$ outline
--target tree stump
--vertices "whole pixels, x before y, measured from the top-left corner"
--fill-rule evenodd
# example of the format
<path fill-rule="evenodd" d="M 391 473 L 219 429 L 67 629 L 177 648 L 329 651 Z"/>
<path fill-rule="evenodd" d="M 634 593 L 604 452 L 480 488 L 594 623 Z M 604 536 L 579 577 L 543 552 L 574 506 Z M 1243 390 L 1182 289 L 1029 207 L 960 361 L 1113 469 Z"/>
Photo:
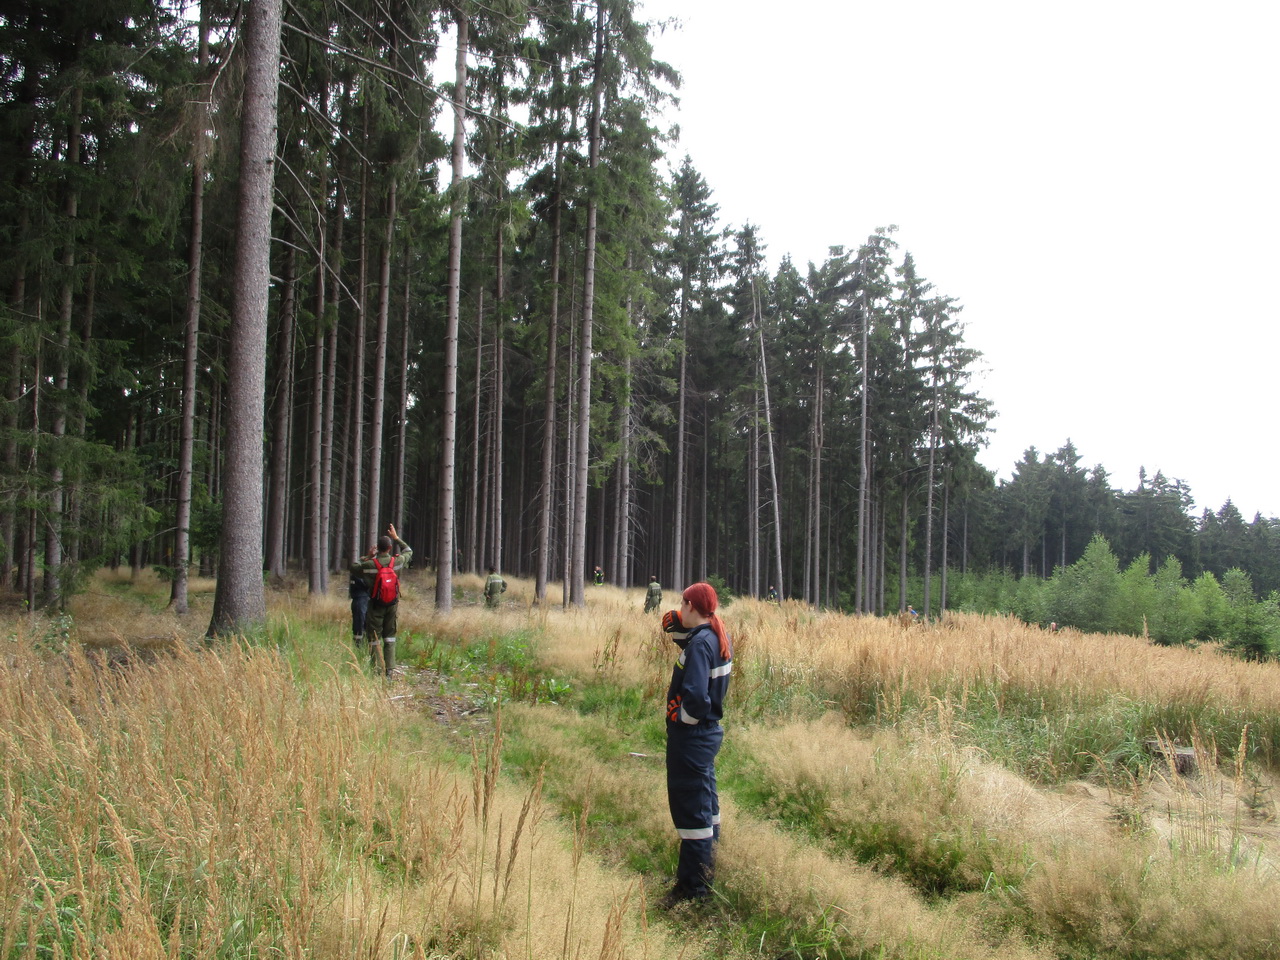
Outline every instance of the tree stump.
<path fill-rule="evenodd" d="M 1175 744 L 1169 741 L 1151 739 L 1144 742 L 1152 756 L 1169 764 L 1176 773 L 1181 776 L 1189 776 L 1196 772 L 1196 757 L 1194 747 Z"/>

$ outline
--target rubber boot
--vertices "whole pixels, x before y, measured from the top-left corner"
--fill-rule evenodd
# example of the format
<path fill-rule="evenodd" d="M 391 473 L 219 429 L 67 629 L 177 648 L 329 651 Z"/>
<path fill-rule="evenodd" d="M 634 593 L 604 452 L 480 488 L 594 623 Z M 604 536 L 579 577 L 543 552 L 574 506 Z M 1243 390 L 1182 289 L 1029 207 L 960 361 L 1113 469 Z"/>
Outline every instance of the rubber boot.
<path fill-rule="evenodd" d="M 383 649 L 385 664 L 385 673 L 388 678 L 392 677 L 396 662 L 395 645 L 396 641 L 396 637 L 386 637 L 383 643 Z"/>

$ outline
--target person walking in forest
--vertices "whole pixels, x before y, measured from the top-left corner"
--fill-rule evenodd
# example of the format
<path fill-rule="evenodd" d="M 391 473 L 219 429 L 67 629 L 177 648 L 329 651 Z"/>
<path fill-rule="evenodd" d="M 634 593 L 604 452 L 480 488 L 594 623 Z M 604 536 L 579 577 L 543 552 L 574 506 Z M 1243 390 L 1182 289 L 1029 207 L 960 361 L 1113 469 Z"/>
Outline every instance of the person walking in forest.
<path fill-rule="evenodd" d="M 363 642 L 368 609 L 370 600 L 370 588 L 369 583 L 361 573 L 356 573 L 353 568 L 349 581 L 349 597 L 351 601 L 353 646 L 358 649 Z M 376 555 L 376 547 L 370 547 L 364 556 L 369 557 Z"/>
<path fill-rule="evenodd" d="M 413 552 L 409 545 L 398 537 L 394 524 L 389 524 L 387 534 L 380 537 L 375 551 L 351 566 L 352 577 L 361 576 L 369 586 L 370 599 L 365 627 L 369 641 L 371 662 L 375 670 L 382 666 L 387 677 L 391 678 L 395 665 L 395 650 L 399 593 L 399 574 L 410 565 Z M 398 550 L 392 554 L 393 546 Z"/>
<path fill-rule="evenodd" d="M 505 581 L 495 570 L 494 566 L 488 566 L 488 575 L 484 589 L 485 606 L 489 608 L 495 608 L 499 605 L 501 593 L 505 593 L 507 586 Z"/>
<path fill-rule="evenodd" d="M 650 576 L 646 592 L 644 607 L 644 613 L 649 613 L 658 609 L 662 602 L 662 588 L 656 576 Z"/>
<path fill-rule="evenodd" d="M 718 597 L 712 585 L 699 581 L 683 591 L 681 608 L 664 613 L 662 625 L 681 651 L 673 670 L 666 706 L 666 762 L 669 809 L 681 844 L 674 886 L 660 904 L 667 908 L 709 896 L 713 884 L 715 849 L 720 837 L 720 816 L 714 763 L 723 739 L 721 720 L 732 667 L 732 648 L 725 626 L 717 613 Z"/>

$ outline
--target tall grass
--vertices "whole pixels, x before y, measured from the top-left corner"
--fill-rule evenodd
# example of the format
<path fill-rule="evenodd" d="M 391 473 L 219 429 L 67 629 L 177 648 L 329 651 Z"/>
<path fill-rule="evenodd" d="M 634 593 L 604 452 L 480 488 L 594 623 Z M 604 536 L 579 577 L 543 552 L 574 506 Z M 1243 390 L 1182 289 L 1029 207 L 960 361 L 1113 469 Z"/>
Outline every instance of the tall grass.
<path fill-rule="evenodd" d="M 917 894 L 980 921 L 989 936 L 1017 935 L 1071 957 L 1270 957 L 1280 942 L 1274 788 L 1280 667 L 1240 662 L 1209 649 L 1164 648 L 1133 637 L 1040 631 L 1009 618 L 957 616 L 934 628 L 739 600 L 724 613 L 736 644 L 722 780 L 739 805 L 725 824 L 725 860 L 734 865 L 726 880 L 761 909 L 760 888 L 782 867 L 761 853 L 770 843 L 753 832 L 749 849 L 737 846 L 734 827 L 762 823 L 784 823 L 812 841 L 806 857 L 852 857 Z M 653 656 L 656 626 L 629 610 L 638 597 L 601 595 L 593 609 L 548 624 L 545 657 L 582 674 L 592 651 L 615 648 L 614 677 L 652 689 L 661 675 Z M 1149 739 L 1195 745 L 1198 773 L 1183 777 L 1146 746 Z M 833 891 L 785 872 L 793 907 L 796 889 Z M 818 897 L 840 917 L 846 902 Z M 876 940 L 894 941 L 882 927 Z"/>
<path fill-rule="evenodd" d="M 72 645 L 60 656 L 44 655 L 21 631 L 12 633 L 0 665 L 0 763 L 4 763 L 3 822 L 0 826 L 0 957 L 218 957 L 635 956 L 672 951 L 662 930 L 642 929 L 633 880 L 574 853 L 573 828 L 546 817 L 537 777 L 520 787 L 500 775 L 502 732 L 494 729 L 462 764 L 434 727 L 405 716 L 385 690 L 339 660 L 300 684 L 290 661 L 315 663 L 297 648 L 335 644 L 302 623 L 275 623 L 260 646 L 172 643 L 162 653 L 109 660 Z M 296 649 L 289 657 L 276 648 L 286 638 Z M 411 754 L 397 748 L 408 740 L 417 746 Z"/>
<path fill-rule="evenodd" d="M 933 712 L 937 703 L 985 749 L 1026 773 L 1051 782 L 1089 773 L 1099 760 L 1114 763 L 1133 759 L 1135 744 L 1163 733 L 1189 743 L 1194 731 L 1215 743 L 1224 755 L 1235 749 L 1249 726 L 1248 746 L 1254 758 L 1272 768 L 1280 763 L 1280 666 L 1244 663 L 1222 655 L 1214 648 L 1159 647 L 1136 637 L 1043 631 L 1008 617 L 954 615 L 938 627 L 904 626 L 892 619 L 811 613 L 801 609 L 772 611 L 766 605 L 743 603 L 732 608 L 740 630 L 761 652 L 741 665 L 747 686 L 759 696 L 777 698 L 771 689 L 798 686 L 814 691 L 855 720 L 891 723 Z"/>
<path fill-rule="evenodd" d="M 1115 636 L 1048 634 L 1002 618 L 956 617 L 936 629 L 739 600 L 724 611 L 736 647 L 721 773 L 724 826 L 715 902 L 704 911 L 657 918 L 646 906 L 668 884 L 676 847 L 665 804 L 661 697 L 676 650 L 642 611 L 643 591 L 591 588 L 585 611 L 532 606 L 532 586 L 514 579 L 499 610 L 483 609 L 479 578 L 459 577 L 453 616 L 434 617 L 428 580 L 415 570 L 406 580 L 400 624 L 410 679 L 388 685 L 368 675 L 350 647 L 345 597 L 310 598 L 300 584 L 271 594 L 272 624 L 253 644 L 208 646 L 190 634 L 206 624 L 208 595 L 196 590 L 188 622 L 167 614 L 158 588 L 103 577 L 66 620 L 15 622 L 0 665 L 0 760 L 5 766 L 0 849 L 0 956 L 619 957 L 1081 958 L 1272 957 L 1280 937 L 1272 765 L 1278 668 Z M 462 740 L 413 706 L 433 693 L 413 686 L 417 665 L 443 687 L 454 673 L 503 707 Z M 80 645 L 142 638 L 159 652 L 105 661 Z M 1189 778 L 1164 762 L 1175 741 L 1195 747 L 1197 772 Z M 562 696 L 539 695 L 549 676 Z"/>

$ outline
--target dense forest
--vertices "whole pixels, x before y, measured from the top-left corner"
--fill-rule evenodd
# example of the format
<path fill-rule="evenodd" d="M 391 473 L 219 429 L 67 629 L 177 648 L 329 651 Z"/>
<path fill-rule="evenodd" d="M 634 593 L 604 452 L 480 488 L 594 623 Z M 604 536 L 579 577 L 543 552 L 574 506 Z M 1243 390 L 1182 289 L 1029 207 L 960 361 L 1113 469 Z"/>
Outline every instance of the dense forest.
<path fill-rule="evenodd" d="M 1259 598 L 1280 588 L 1280 520 L 1243 517 L 1230 502 L 1196 515 L 1188 483 L 1145 473 L 1126 491 L 1100 466 L 1084 467 L 1070 440 L 1048 455 L 1032 447 L 1002 483 L 976 461 L 995 411 L 974 385 L 982 356 L 965 342 L 960 300 L 936 290 L 891 228 L 858 228 L 820 264 L 768 259 L 767 239 L 751 224 L 722 224 L 710 185 L 687 158 L 673 157 L 664 111 L 679 93 L 678 67 L 655 59 L 654 32 L 676 25 L 642 22 L 634 0 L 290 0 L 97 0 L 13 0 L 0 11 L 0 478 L 0 576 L 32 608 L 57 604 L 101 564 L 155 567 L 171 579 L 174 607 L 185 611 L 188 568 L 215 575 L 229 594 L 214 620 L 232 626 L 254 619 L 263 579 L 302 576 L 317 593 L 392 521 L 437 577 L 436 606 L 450 608 L 452 571 L 494 568 L 536 578 L 538 598 L 578 605 L 589 570 L 621 585 L 714 578 L 739 594 L 780 594 L 858 612 L 897 609 L 916 588 L 925 612 L 945 603 L 948 578 L 992 572 L 1042 580 L 1079 562 L 1098 536 L 1124 565 L 1144 556 L 1153 574 L 1172 556 L 1186 578 L 1243 571 Z"/>

